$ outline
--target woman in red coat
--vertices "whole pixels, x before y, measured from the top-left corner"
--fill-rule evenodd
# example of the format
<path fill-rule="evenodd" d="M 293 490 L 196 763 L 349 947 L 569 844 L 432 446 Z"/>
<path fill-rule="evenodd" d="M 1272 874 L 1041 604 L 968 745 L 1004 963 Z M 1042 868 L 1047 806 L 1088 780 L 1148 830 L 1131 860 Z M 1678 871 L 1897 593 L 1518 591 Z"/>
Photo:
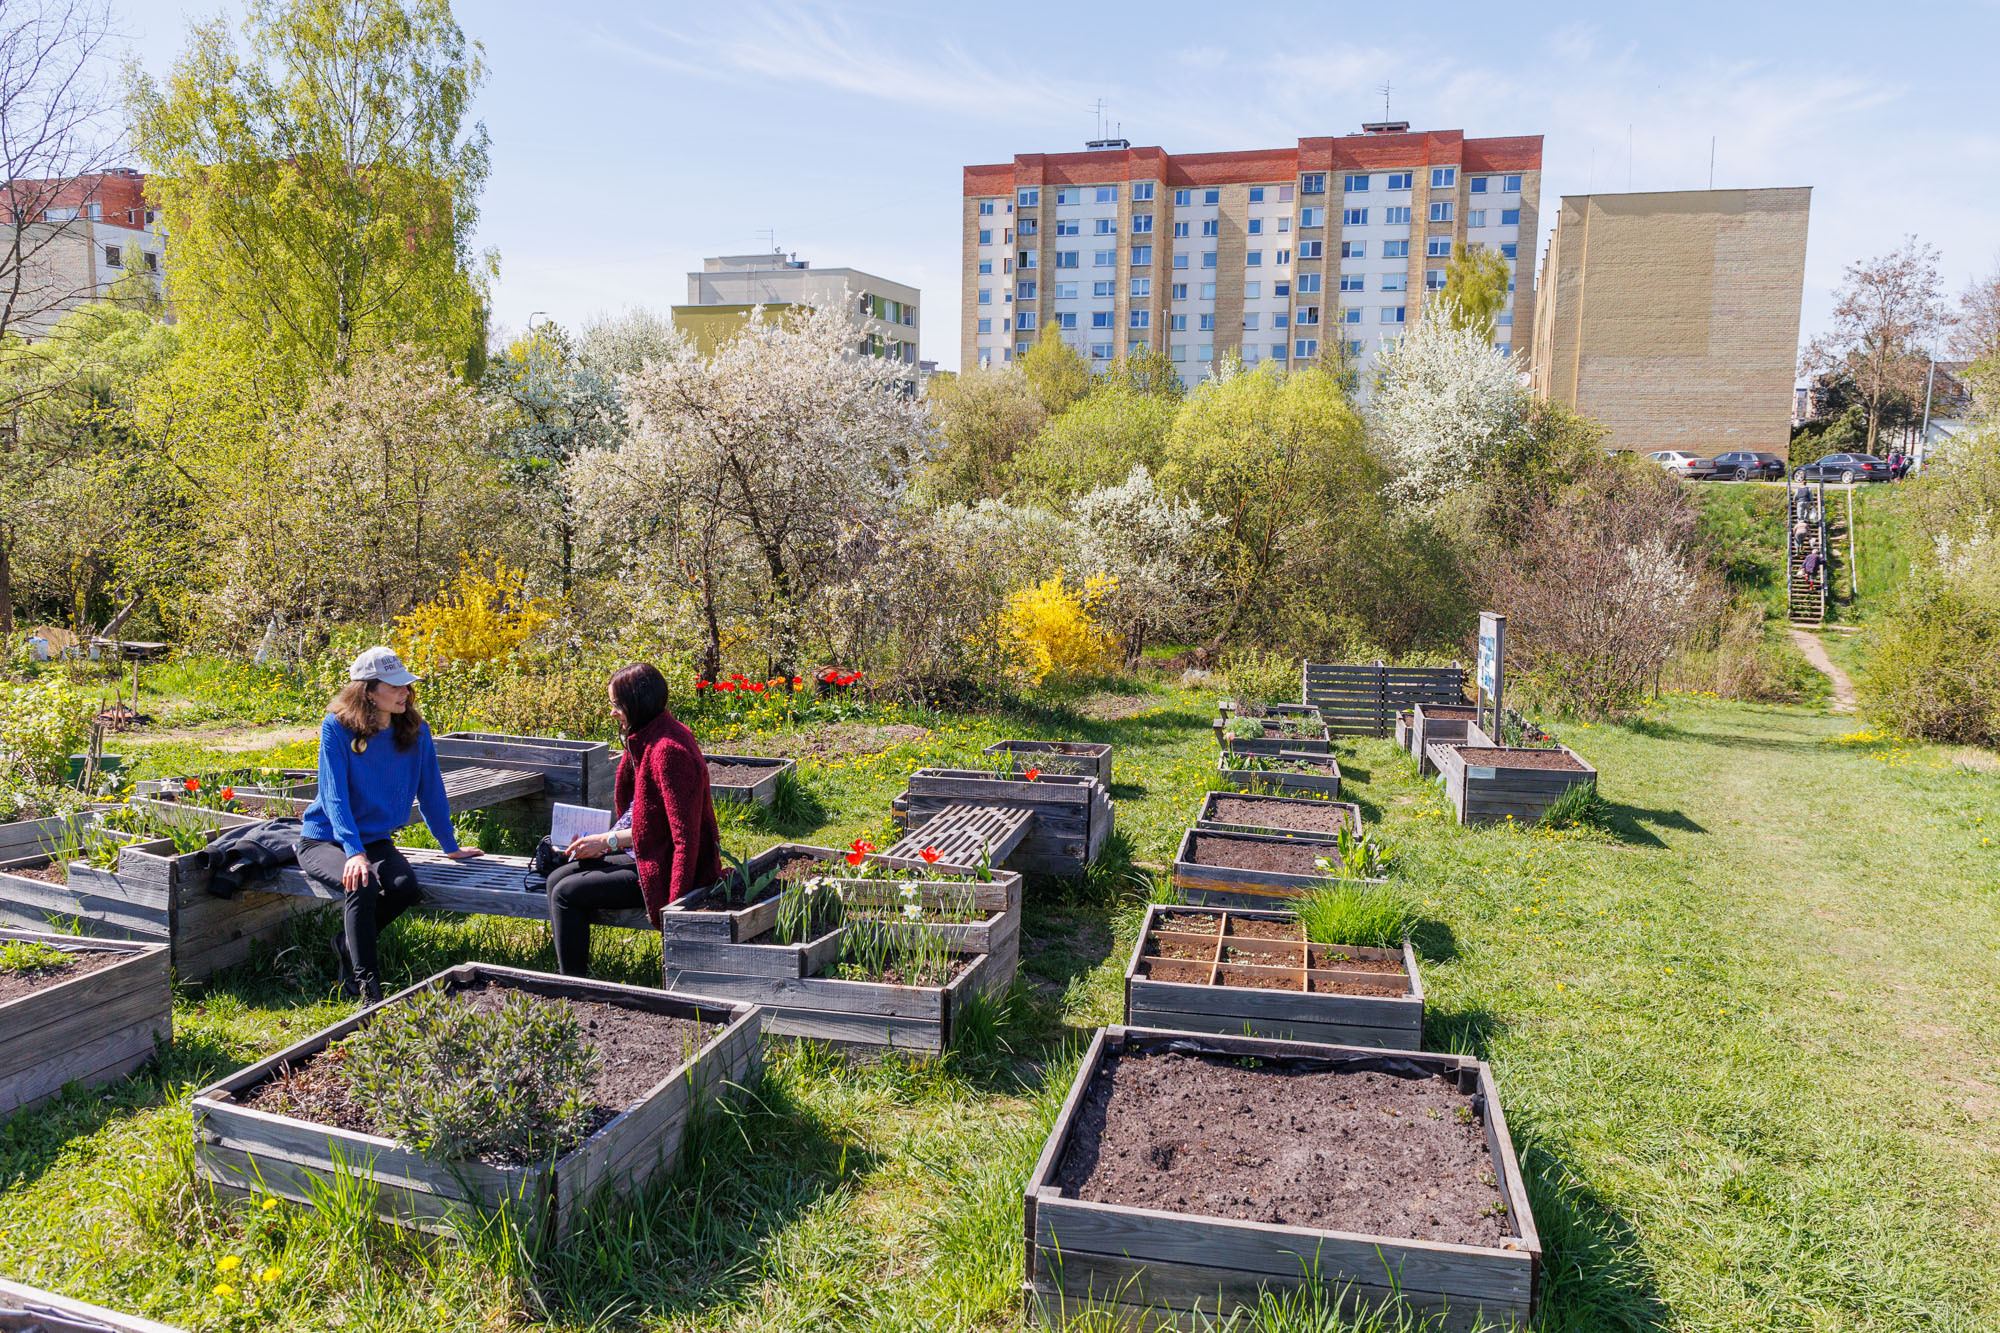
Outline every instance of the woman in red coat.
<path fill-rule="evenodd" d="M 547 887 L 558 968 L 564 975 L 588 975 L 590 953 L 590 928 L 595 912 L 643 907 L 657 928 L 663 907 L 686 892 L 720 879 L 719 837 L 705 758 L 691 731 L 668 711 L 668 683 L 654 666 L 642 663 L 621 668 L 609 681 L 610 704 L 624 737 L 624 752 L 616 775 L 613 829 L 574 840 L 564 851 L 572 859 L 549 874 Z"/>

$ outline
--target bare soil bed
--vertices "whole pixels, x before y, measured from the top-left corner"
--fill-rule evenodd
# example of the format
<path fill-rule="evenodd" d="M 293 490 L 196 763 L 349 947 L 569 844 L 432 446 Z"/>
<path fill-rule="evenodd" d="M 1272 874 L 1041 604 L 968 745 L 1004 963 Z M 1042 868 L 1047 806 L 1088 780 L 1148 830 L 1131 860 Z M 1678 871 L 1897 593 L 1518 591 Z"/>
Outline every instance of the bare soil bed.
<path fill-rule="evenodd" d="M 1221 797 L 1213 804 L 1215 822 L 1251 826 L 1267 826 L 1335 834 L 1350 826 L 1348 806 L 1331 802 L 1317 803 L 1321 808 L 1305 804 L 1274 806 L 1272 802 L 1252 797 Z"/>
<path fill-rule="evenodd" d="M 771 767 L 732 764 L 708 759 L 707 766 L 712 786 L 749 787 L 770 776 L 773 771 Z"/>
<path fill-rule="evenodd" d="M 728 742 L 735 752 L 801 759 L 828 759 L 883 752 L 898 745 L 919 742 L 930 735 L 928 728 L 908 723 L 873 724 L 854 722 L 843 722 L 823 725 L 788 735 L 773 737 L 747 736 Z"/>
<path fill-rule="evenodd" d="M 0 1003 L 4 1003 L 56 984 L 107 968 L 130 958 L 130 954 L 92 951 L 69 954 L 64 962 L 55 966 L 22 971 L 0 970 Z"/>
<path fill-rule="evenodd" d="M 1422 709 L 1426 718 L 1459 720 L 1476 718 L 1478 709 L 1471 706 L 1447 706 L 1425 704 Z"/>
<path fill-rule="evenodd" d="M 1555 770 L 1587 771 L 1587 767 L 1563 751 L 1556 749 L 1532 749 L 1458 746 L 1460 754 L 1468 765 Z"/>
<path fill-rule="evenodd" d="M 603 1003 L 545 997 L 523 990 L 480 982 L 453 993 L 452 999 L 491 1012 L 509 995 L 527 995 L 538 1004 L 565 1006 L 575 1014 L 587 1044 L 595 1048 L 601 1061 L 590 1086 L 596 1104 L 589 1131 L 594 1132 L 640 1100 L 720 1029 L 717 1025 Z M 334 1047 L 297 1066 L 282 1066 L 272 1078 L 252 1088 L 242 1101 L 262 1111 L 349 1130 L 394 1137 L 377 1122 L 370 1107 L 357 1097 Z"/>
<path fill-rule="evenodd" d="M 1296 1069 L 1175 1052 L 1108 1055 L 1087 1089 L 1055 1183 L 1081 1200 L 1256 1222 L 1497 1248 L 1510 1238 L 1503 1201 L 1473 1099 L 1440 1077 L 1406 1077 L 1387 1072 Z"/>
<path fill-rule="evenodd" d="M 46 864 L 30 867 L 10 867 L 4 873 L 19 877 L 57 885 L 67 884 L 67 864 Z"/>
<path fill-rule="evenodd" d="M 1212 837 L 1197 834 L 1193 841 L 1193 864 L 1234 869 L 1265 871 L 1302 875 L 1319 874 L 1315 863 L 1321 853 L 1318 847 L 1311 845 L 1295 846 L 1280 842 L 1264 842 L 1217 836 Z"/>

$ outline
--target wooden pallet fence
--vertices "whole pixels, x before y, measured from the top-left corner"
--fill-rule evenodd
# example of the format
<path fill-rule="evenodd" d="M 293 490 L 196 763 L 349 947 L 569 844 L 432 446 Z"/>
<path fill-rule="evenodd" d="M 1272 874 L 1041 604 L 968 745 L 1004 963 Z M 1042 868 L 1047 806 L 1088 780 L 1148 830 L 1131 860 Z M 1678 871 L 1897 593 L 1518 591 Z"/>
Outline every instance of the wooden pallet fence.
<path fill-rule="evenodd" d="M 179 1329 L 148 1319 L 125 1314 L 0 1278 L 0 1330 L 14 1330 L 20 1333 L 182 1333 Z"/>
<path fill-rule="evenodd" d="M 1000 778 L 983 771 L 925 768 L 912 773 L 906 797 L 907 828 L 913 833 L 921 831 L 930 819 L 953 806 L 976 806 L 1033 810 L 1034 817 L 1023 840 L 1006 862 L 1011 869 L 1061 876 L 1079 875 L 1096 859 L 1113 827 L 1113 805 L 1107 788 L 1094 778 L 1046 773 L 1034 781 Z"/>
<path fill-rule="evenodd" d="M 119 954 L 121 962 L 57 981 L 0 1004 L 0 1117 L 56 1096 L 70 1081 L 92 1086 L 120 1077 L 147 1062 L 159 1041 L 171 1038 L 171 990 L 165 945 L 90 939 L 18 929 L 0 929 L 0 944 L 12 941 L 38 943 L 75 955 Z"/>
<path fill-rule="evenodd" d="M 1465 673 L 1462 667 L 1402 667 L 1383 664 L 1320 664 L 1307 662 L 1302 669 L 1302 700 L 1319 708 L 1332 735 L 1387 736 L 1396 711 L 1423 703 L 1455 704 L 1464 702 Z"/>
<path fill-rule="evenodd" d="M 1259 834 L 1213 834 L 1191 827 L 1183 836 L 1176 852 L 1172 879 L 1183 903 L 1217 907 L 1270 908 L 1313 891 L 1324 884 L 1329 876 L 1316 873 L 1299 874 L 1198 864 L 1193 860 L 1195 839 L 1220 839 L 1243 844 L 1276 844 L 1291 848 L 1302 848 L 1338 863 L 1339 847 L 1333 838 L 1319 840 L 1295 836 Z"/>
<path fill-rule="evenodd" d="M 1322 766 L 1321 771 L 1301 772 L 1247 767 L 1244 756 L 1218 755 L 1217 768 L 1220 775 L 1234 790 L 1275 795 L 1313 795 L 1336 799 L 1341 794 L 1341 775 L 1337 759 L 1330 754 L 1307 754 L 1302 752 L 1286 751 L 1274 757 L 1281 759 L 1300 758 Z"/>
<path fill-rule="evenodd" d="M 1131 1026 L 1206 1033 L 1255 1035 L 1281 1039 L 1414 1050 L 1421 1046 L 1424 993 L 1413 950 L 1406 942 L 1400 950 L 1344 945 L 1341 950 L 1360 960 L 1400 962 L 1403 975 L 1307 965 L 1304 943 L 1282 949 L 1268 939 L 1229 934 L 1238 921 L 1298 923 L 1293 912 L 1246 909 L 1212 909 L 1156 904 L 1150 905 L 1126 972 L 1124 1021 Z M 1197 947 L 1213 943 L 1206 982 L 1162 981 L 1150 975 L 1150 943 L 1163 938 Z M 1224 949 L 1232 942 L 1270 951 L 1301 954 L 1297 964 L 1278 967 L 1230 963 Z M 1347 994 L 1309 989 L 1308 982 L 1343 981 L 1402 987 L 1406 993 L 1396 997 Z M 1216 919 L 1214 936 L 1178 933 L 1163 924 L 1164 917 L 1198 915 Z M 1223 984 L 1231 976 L 1274 976 L 1281 972 L 1297 989 L 1283 990 Z"/>
<path fill-rule="evenodd" d="M 959 955 L 967 965 L 943 987 L 914 987 L 815 975 L 790 978 L 693 971 L 669 971 L 664 978 L 667 991 L 726 997 L 762 1007 L 764 1032 L 772 1035 L 828 1041 L 845 1045 L 940 1053 L 951 1045 L 956 1019 L 973 994 L 998 995 L 1012 982 L 1012 971 L 1002 972 L 1002 960 L 994 954 L 968 953 Z"/>
<path fill-rule="evenodd" d="M 607 809 L 613 806 L 615 770 L 610 748 L 601 742 L 520 736 L 480 732 L 451 732 L 434 740 L 441 764 L 448 770 L 464 766 L 538 773 L 544 781 L 541 792 L 523 798 L 544 818 L 553 802 Z"/>
<path fill-rule="evenodd" d="M 368 1175 L 377 1190 L 377 1214 L 394 1223 L 429 1231 L 448 1231 L 460 1210 L 488 1213 L 511 1208 L 527 1233 L 566 1238 L 599 1192 L 627 1195 L 674 1167 L 689 1116 L 699 1103 L 751 1084 L 762 1064 L 757 1007 L 714 997 L 668 994 L 646 988 L 471 963 L 458 965 L 202 1089 L 193 1099 L 197 1171 L 225 1190 L 278 1196 L 306 1205 L 341 1172 Z M 554 998 L 601 1003 L 725 1025 L 702 1048 L 580 1145 L 555 1161 L 528 1166 L 499 1166 L 476 1161 L 439 1164 L 390 1139 L 265 1112 L 244 1104 L 238 1096 L 287 1066 L 298 1064 L 359 1030 L 388 1006 L 436 983 L 457 990 L 484 982 Z"/>
<path fill-rule="evenodd" d="M 983 748 L 982 753 L 991 756 L 1011 756 L 1016 773 L 1034 767 L 1048 774 L 1064 773 L 1094 777 L 1108 788 L 1112 782 L 1112 746 L 1105 743 L 1005 739 Z"/>
<path fill-rule="evenodd" d="M 711 762 L 756 768 L 764 771 L 754 782 L 746 784 L 724 784 L 711 781 L 711 792 L 714 800 L 731 800 L 768 807 L 774 803 L 778 784 L 783 774 L 796 768 L 796 761 L 790 758 L 705 754 L 705 758 Z"/>
<path fill-rule="evenodd" d="M 1550 769 L 1519 767 L 1467 761 L 1464 751 L 1469 748 L 1490 748 L 1440 743 L 1428 747 L 1427 754 L 1443 778 L 1445 791 L 1462 825 L 1513 821 L 1525 824 L 1537 821 L 1572 786 L 1596 787 L 1598 772 L 1565 746 L 1555 747 L 1583 766 L 1579 769 Z"/>
<path fill-rule="evenodd" d="M 1119 1026 L 1096 1033 L 1024 1192 L 1026 1267 L 1024 1298 L 1027 1317 L 1057 1328 L 1078 1317 L 1134 1328 L 1207 1328 L 1253 1314 L 1265 1292 L 1282 1296 L 1315 1283 L 1343 1307 L 1400 1305 L 1417 1316 L 1434 1316 L 1445 1330 L 1528 1322 L 1534 1312 L 1542 1247 L 1490 1067 L 1469 1057 L 1235 1036 L 1203 1036 Z M 1322 1068 L 1430 1073 L 1453 1079 L 1463 1092 L 1475 1093 L 1496 1180 L 1507 1209 L 1510 1237 L 1501 1247 L 1470 1246 L 1301 1226 L 1274 1225 L 1079 1200 L 1065 1195 L 1056 1182 L 1078 1122 L 1085 1092 L 1109 1056 L 1170 1048 L 1233 1060 L 1310 1061 Z"/>
<path fill-rule="evenodd" d="M 1300 816 L 1320 814 L 1331 808 L 1343 812 L 1353 833 L 1359 837 L 1363 831 L 1363 821 L 1359 805 L 1334 801 L 1328 798 L 1209 792 L 1198 804 L 1193 823 L 1196 831 L 1290 836 L 1331 840 L 1338 835 L 1304 825 Z M 1250 817 L 1222 818 L 1217 809 L 1222 801 L 1246 801 L 1254 803 L 1255 809 Z"/>

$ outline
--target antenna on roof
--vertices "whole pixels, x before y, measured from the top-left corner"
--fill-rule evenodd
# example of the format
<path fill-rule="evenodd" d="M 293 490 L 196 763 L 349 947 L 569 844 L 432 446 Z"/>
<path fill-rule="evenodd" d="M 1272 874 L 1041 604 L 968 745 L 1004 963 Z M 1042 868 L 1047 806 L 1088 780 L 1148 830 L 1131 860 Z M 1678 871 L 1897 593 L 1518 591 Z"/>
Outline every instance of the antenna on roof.
<path fill-rule="evenodd" d="M 1393 85 L 1387 79 L 1377 90 L 1382 94 L 1384 101 L 1383 119 L 1386 121 L 1390 119 L 1390 99 Z"/>
<path fill-rule="evenodd" d="M 775 229 L 761 229 L 754 233 L 756 238 L 767 243 L 770 251 L 774 254 L 782 253 L 775 239 Z"/>
<path fill-rule="evenodd" d="M 1103 130 L 1104 109 L 1105 105 L 1104 100 L 1100 97 L 1095 102 L 1093 107 L 1094 117 L 1094 138 L 1101 139 L 1106 137 Z"/>

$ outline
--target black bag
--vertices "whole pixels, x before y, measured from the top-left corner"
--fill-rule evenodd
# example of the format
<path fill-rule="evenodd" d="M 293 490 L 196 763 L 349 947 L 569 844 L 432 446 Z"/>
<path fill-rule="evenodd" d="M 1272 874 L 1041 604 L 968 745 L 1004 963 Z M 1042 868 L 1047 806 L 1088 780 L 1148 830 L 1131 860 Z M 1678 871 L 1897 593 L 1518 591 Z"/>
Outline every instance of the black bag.
<path fill-rule="evenodd" d="M 568 862 L 553 846 L 549 837 L 543 837 L 537 845 L 522 885 L 523 891 L 533 893 L 545 893 L 547 889 L 547 878 L 555 869 Z"/>

